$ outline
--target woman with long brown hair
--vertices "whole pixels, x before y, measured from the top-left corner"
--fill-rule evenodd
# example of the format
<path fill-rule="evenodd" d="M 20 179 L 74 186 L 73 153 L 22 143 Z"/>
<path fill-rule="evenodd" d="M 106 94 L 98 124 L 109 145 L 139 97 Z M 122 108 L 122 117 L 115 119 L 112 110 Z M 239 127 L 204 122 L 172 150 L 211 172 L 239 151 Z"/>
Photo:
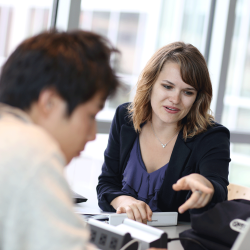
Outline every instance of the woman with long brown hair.
<path fill-rule="evenodd" d="M 160 49 L 153 55 L 140 75 L 137 86 L 136 94 L 132 103 L 126 103 L 118 107 L 111 127 L 108 145 L 104 155 L 105 159 L 97 188 L 99 206 L 105 211 L 115 211 L 119 213 L 127 213 L 129 218 L 145 223 L 151 219 L 153 211 L 179 211 L 179 220 L 189 220 L 188 209 L 207 209 L 216 203 L 227 199 L 228 167 L 230 161 L 229 144 L 229 131 L 221 125 L 215 122 L 210 112 L 210 106 L 212 95 L 212 86 L 206 63 L 203 56 L 194 46 L 180 42 L 175 42 Z"/>

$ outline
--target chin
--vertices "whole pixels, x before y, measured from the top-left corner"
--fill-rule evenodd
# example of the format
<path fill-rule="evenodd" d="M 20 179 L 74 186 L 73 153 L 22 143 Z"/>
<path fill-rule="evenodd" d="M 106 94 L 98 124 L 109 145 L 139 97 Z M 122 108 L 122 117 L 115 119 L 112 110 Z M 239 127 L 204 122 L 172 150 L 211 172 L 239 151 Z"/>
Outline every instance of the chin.
<path fill-rule="evenodd" d="M 174 117 L 168 117 L 164 116 L 166 117 L 160 117 L 160 118 L 163 122 L 168 124 L 172 123 L 176 123 L 180 120 L 174 119 L 172 118 Z"/>
<path fill-rule="evenodd" d="M 81 151 L 79 151 L 76 155 L 75 157 L 79 157 L 81 153 Z"/>
<path fill-rule="evenodd" d="M 178 124 L 179 120 L 167 120 L 169 121 L 164 121 L 165 123 L 170 125 L 171 124 Z"/>

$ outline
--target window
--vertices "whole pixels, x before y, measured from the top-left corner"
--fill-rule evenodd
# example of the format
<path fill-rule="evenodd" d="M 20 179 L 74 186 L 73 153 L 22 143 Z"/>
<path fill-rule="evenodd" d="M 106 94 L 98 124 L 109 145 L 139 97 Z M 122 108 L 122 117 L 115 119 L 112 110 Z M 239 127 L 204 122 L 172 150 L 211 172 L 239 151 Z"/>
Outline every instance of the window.
<path fill-rule="evenodd" d="M 37 34 L 44 30 L 46 30 L 48 26 L 49 14 L 49 9 L 47 8 L 31 8 L 29 11 L 29 21 L 28 32 L 28 36 L 33 36 L 31 35 Z"/>
<path fill-rule="evenodd" d="M 207 32 L 210 10 L 211 0 L 205 0 L 202 1 L 198 0 L 187 0 L 179 1 L 165 0 L 163 4 L 161 16 L 161 20 L 159 34 L 158 47 L 161 47 L 172 42 L 181 41 L 192 44 L 198 48 L 204 54 L 206 44 Z"/>
<path fill-rule="evenodd" d="M 0 68 L 6 59 L 19 43 L 26 38 L 47 29 L 50 23 L 50 18 L 52 10 L 53 0 L 34 1 L 30 0 L 1 0 L 0 5 L 0 64 Z"/>
<path fill-rule="evenodd" d="M 236 133 L 240 133 L 246 138 L 250 138 L 250 14 L 249 16 L 250 2 L 247 0 L 238 0 L 235 10 L 235 21 L 229 63 L 223 105 L 222 119 L 221 123 L 227 127 L 228 127 L 232 136 Z M 230 173 L 229 178 L 230 182 L 250 187 L 249 179 L 250 169 L 250 140 L 246 143 L 242 143 L 238 140 L 237 142 L 232 141 L 231 150 L 231 157 L 232 161 L 230 165 Z"/>
<path fill-rule="evenodd" d="M 230 165 L 229 174 L 229 178 L 230 182 L 240 185 L 250 187 L 249 179 L 250 173 L 250 167 L 249 162 L 250 164 L 250 144 L 232 143 L 231 146 L 231 155 L 232 161 Z"/>
<path fill-rule="evenodd" d="M 222 124 L 223 124 L 233 131 L 237 130 L 240 131 L 245 131 L 250 133 L 250 15 L 249 17 L 250 2 L 247 0 L 238 0 L 236 8 L 235 16 L 235 23 L 233 36 L 232 41 L 231 52 L 228 72 L 227 76 L 226 89 L 224 99 L 224 107 L 222 119 Z"/>
<path fill-rule="evenodd" d="M 122 82 L 124 87 L 119 90 L 115 97 L 107 101 L 105 108 L 97 117 L 100 120 L 112 120 L 115 109 L 119 104 L 133 100 L 136 83 L 139 75 L 148 60 L 158 48 L 171 42 L 179 40 L 193 44 L 199 48 L 202 52 L 205 50 L 210 9 L 211 0 L 200 1 L 198 0 L 185 0 L 171 1 L 173 0 L 159 1 L 141 0 L 121 2 L 111 0 L 104 4 L 99 0 L 94 0 L 90 2 L 82 2 L 81 13 L 79 23 L 79 27 L 86 30 L 91 30 L 100 34 L 108 38 L 121 52 L 121 56 L 117 56 L 115 61 L 117 62 L 114 66 Z"/>
<path fill-rule="evenodd" d="M 1 36 L 0 45 L 0 65 L 1 65 L 5 57 L 7 57 L 8 53 L 8 49 L 10 34 L 10 29 L 12 18 L 12 14 L 13 12 L 11 7 L 1 6 L 0 9 L 0 38 Z"/>

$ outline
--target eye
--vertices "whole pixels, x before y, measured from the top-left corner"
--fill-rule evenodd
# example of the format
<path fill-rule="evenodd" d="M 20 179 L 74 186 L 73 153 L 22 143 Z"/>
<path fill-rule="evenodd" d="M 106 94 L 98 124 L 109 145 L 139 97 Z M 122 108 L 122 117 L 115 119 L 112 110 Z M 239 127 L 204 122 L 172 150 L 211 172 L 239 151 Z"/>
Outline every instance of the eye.
<path fill-rule="evenodd" d="M 194 92 L 188 91 L 184 91 L 185 95 L 190 96 L 194 95 Z"/>
<path fill-rule="evenodd" d="M 169 90 L 173 88 L 172 86 L 168 85 L 163 85 L 163 87 Z"/>

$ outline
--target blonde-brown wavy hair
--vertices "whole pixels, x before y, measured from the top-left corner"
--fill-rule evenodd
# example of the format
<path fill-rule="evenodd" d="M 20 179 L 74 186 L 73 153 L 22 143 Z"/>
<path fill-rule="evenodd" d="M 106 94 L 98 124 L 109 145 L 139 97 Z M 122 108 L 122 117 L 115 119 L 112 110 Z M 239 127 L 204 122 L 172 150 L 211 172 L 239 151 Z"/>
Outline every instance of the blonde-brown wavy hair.
<path fill-rule="evenodd" d="M 206 62 L 204 58 L 197 48 L 190 44 L 186 44 L 182 42 L 174 42 L 159 49 L 150 59 L 141 73 L 138 80 L 136 93 L 133 102 L 129 105 L 128 110 L 133 123 L 134 127 L 137 132 L 141 132 L 141 124 L 151 120 L 152 116 L 152 109 L 150 99 L 153 86 L 157 79 L 163 67 L 166 62 L 172 62 L 177 63 L 180 67 L 180 73 L 183 81 L 193 87 L 197 90 L 197 96 L 195 101 L 187 116 L 178 123 L 183 126 L 183 137 L 185 140 L 205 131 L 209 125 L 211 126 L 214 119 L 210 110 L 210 105 L 212 97 L 212 86 Z"/>

